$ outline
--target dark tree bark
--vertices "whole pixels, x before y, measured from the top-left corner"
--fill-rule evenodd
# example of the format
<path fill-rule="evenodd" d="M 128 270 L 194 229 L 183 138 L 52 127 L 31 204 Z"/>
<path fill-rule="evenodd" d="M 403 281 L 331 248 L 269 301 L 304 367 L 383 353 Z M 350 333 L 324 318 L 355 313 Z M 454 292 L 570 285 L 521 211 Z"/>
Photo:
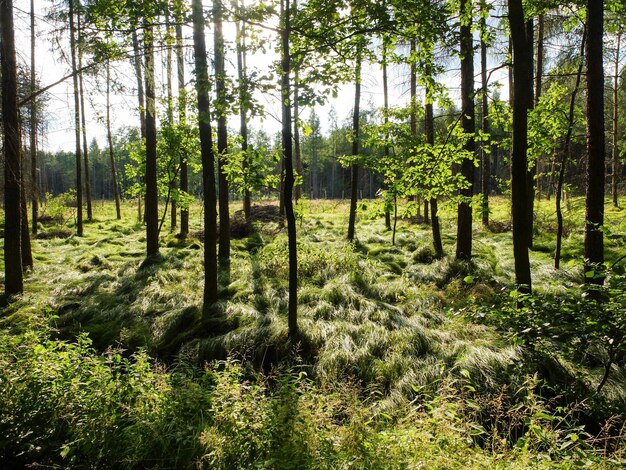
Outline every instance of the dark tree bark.
<path fill-rule="evenodd" d="M 433 240 L 433 245 L 435 252 L 437 258 L 442 258 L 444 254 L 443 249 L 439 219 L 438 214 L 438 210 L 437 197 L 430 198 L 431 218 L 431 225 Z M 434 146 L 435 142 L 434 123 L 434 116 L 432 99 L 427 88 L 426 94 L 425 117 L 425 131 L 427 143 L 431 146 Z"/>
<path fill-rule="evenodd" d="M 227 126 L 227 101 L 225 83 L 224 44 L 224 39 L 222 31 L 222 22 L 223 8 L 220 0 L 213 0 L 214 41 L 215 57 L 216 102 L 217 130 L 218 167 L 219 181 L 219 246 L 218 257 L 221 264 L 226 268 L 230 262 L 230 238 L 229 189 L 224 167 L 228 157 Z"/>
<path fill-rule="evenodd" d="M 475 140 L 473 136 L 475 129 L 474 84 L 473 41 L 471 29 L 472 25 L 472 16 L 471 12 L 472 2 L 468 0 L 461 0 L 460 5 L 461 18 L 460 37 L 461 73 L 462 127 L 465 134 L 471 135 L 465 145 L 465 150 L 474 156 L 475 150 Z M 461 174 L 468 183 L 468 187 L 461 190 L 460 193 L 463 199 L 458 206 L 456 260 L 470 260 L 472 255 L 472 210 L 471 199 L 473 195 L 474 177 L 475 168 L 473 158 L 467 158 L 461 164 Z"/>
<path fill-rule="evenodd" d="M 21 230 L 22 224 L 21 203 L 21 189 L 20 140 L 17 98 L 17 75 L 12 0 L 0 0 L 0 51 L 2 98 L 2 120 L 4 143 L 4 206 L 5 212 L 4 235 L 5 294 L 10 295 L 18 294 L 23 292 L 23 280 L 21 250 Z"/>
<path fill-rule="evenodd" d="M 409 122 L 411 135 L 414 141 L 414 146 L 417 146 L 417 137 L 418 133 L 417 124 L 417 66 L 414 55 L 417 53 L 417 42 L 415 38 L 410 39 L 410 52 L 412 59 L 410 65 L 410 113 Z M 416 195 L 410 199 L 419 204 L 416 204 L 417 210 L 417 216 L 415 220 L 419 220 L 421 216 L 420 211 L 419 200 Z"/>
<path fill-rule="evenodd" d="M 178 93 L 179 104 L 178 108 L 179 118 L 179 122 L 183 125 L 186 121 L 186 92 L 185 88 L 184 55 L 182 32 L 182 24 L 183 19 L 181 14 L 178 14 L 175 28 L 176 34 L 176 50 Z M 188 167 L 186 157 L 181 155 L 180 166 L 180 190 L 186 193 L 188 192 Z M 183 239 L 189 234 L 189 213 L 187 209 L 180 208 L 180 234 Z"/>
<path fill-rule="evenodd" d="M 290 50 L 291 12 L 290 0 L 281 0 L 281 6 L 283 21 L 281 35 L 282 48 L 281 55 L 281 66 L 282 126 L 282 142 L 285 166 L 284 197 L 285 216 L 287 221 L 289 264 L 289 288 L 288 311 L 288 323 L 289 337 L 293 340 L 298 336 L 297 313 L 297 288 L 298 284 L 297 271 L 297 253 L 296 222 L 292 199 L 293 195 L 294 181 L 292 140 L 291 92 L 290 88 L 291 60 Z"/>
<path fill-rule="evenodd" d="M 239 87 L 240 134 L 241 140 L 241 149 L 244 154 L 243 165 L 243 171 L 246 172 L 249 166 L 248 147 L 248 121 L 247 119 L 248 105 L 247 74 L 246 61 L 246 28 L 245 21 L 236 20 L 237 56 L 237 64 Z M 243 193 L 243 206 L 245 221 L 251 221 L 251 196 L 249 188 L 245 187 Z M 239 0 L 237 0 L 237 5 L 239 9 Z"/>
<path fill-rule="evenodd" d="M 481 47 L 481 86 L 482 90 L 481 103 L 482 120 L 481 121 L 481 129 L 484 135 L 490 135 L 490 131 L 488 115 L 489 111 L 488 106 L 488 85 L 487 62 L 487 52 L 488 46 L 485 37 L 487 33 L 486 18 L 481 14 L 480 24 L 481 38 L 480 49 Z M 482 171 L 481 186 L 483 199 L 482 200 L 481 215 L 482 225 L 486 227 L 489 225 L 489 203 L 491 172 L 491 161 L 489 148 L 491 140 L 481 143 L 481 167 Z M 486 2 L 481 0 L 481 9 L 486 9 Z"/>
<path fill-rule="evenodd" d="M 388 57 L 388 38 L 385 34 L 382 39 L 382 64 L 383 86 L 383 98 L 384 102 L 383 107 L 384 113 L 383 120 L 385 125 L 387 125 L 389 121 L 388 111 L 389 109 L 388 75 L 387 67 Z M 387 230 L 391 230 L 391 214 L 385 203 L 385 225 Z M 385 159 L 387 160 L 390 155 L 390 147 L 386 141 L 384 148 Z M 388 189 L 386 183 L 384 187 Z"/>
<path fill-rule="evenodd" d="M 613 119 L 612 142 L 612 197 L 614 207 L 619 207 L 618 182 L 619 172 L 619 150 L 618 146 L 619 128 L 619 115 L 618 96 L 619 74 L 620 49 L 621 43 L 622 31 L 620 30 L 617 34 L 617 44 L 615 61 L 613 95 Z"/>
<path fill-rule="evenodd" d="M 31 191 L 32 223 L 32 233 L 37 235 L 38 227 L 38 211 L 39 197 L 38 186 L 37 163 L 37 131 L 38 125 L 36 99 L 32 99 L 30 103 L 30 116 L 31 120 L 30 127 L 30 146 L 31 168 L 31 182 L 32 186 Z M 36 44 L 35 25 L 34 0 L 30 1 L 30 21 L 31 43 L 30 91 L 32 95 L 36 90 L 35 61 L 35 48 Z"/>
<path fill-rule="evenodd" d="M 150 19 L 145 18 L 144 23 L 144 50 L 145 72 L 146 112 L 145 159 L 145 172 L 146 190 L 145 203 L 146 237 L 147 258 L 153 258 L 159 256 L 159 223 L 157 177 L 157 143 L 155 83 L 154 72 L 153 25 Z"/>
<path fill-rule="evenodd" d="M 352 150 L 352 156 L 356 158 L 359 154 L 360 146 L 360 110 L 361 88 L 361 63 L 362 59 L 360 45 L 357 51 L 355 71 L 355 97 L 353 113 Z M 347 238 L 350 242 L 354 241 L 358 194 L 359 171 L 359 167 L 357 163 L 352 163 L 351 168 L 351 196 L 349 218 L 349 222 Z"/>
<path fill-rule="evenodd" d="M 81 39 L 82 31 L 81 20 L 80 1 L 77 2 L 79 10 L 76 16 L 77 20 L 78 50 L 78 70 L 80 103 L 81 125 L 83 144 L 83 153 L 85 180 L 85 196 L 87 208 L 87 218 L 89 221 L 93 220 L 93 213 L 91 193 L 90 182 L 90 175 L 88 146 L 86 128 L 86 120 L 84 98 L 84 92 L 82 57 L 82 50 Z"/>
<path fill-rule="evenodd" d="M 218 290 L 217 253 L 216 247 L 217 235 L 217 226 L 215 178 L 215 169 L 209 100 L 209 84 L 204 23 L 204 18 L 201 0 L 192 0 L 192 6 L 196 88 L 198 104 L 198 121 L 201 147 L 204 200 L 204 273 L 205 277 L 204 292 L 204 314 L 209 313 L 209 307 L 217 301 Z"/>
<path fill-rule="evenodd" d="M 531 293 L 531 276 L 528 241 L 528 231 L 532 228 L 527 225 L 527 192 L 528 188 L 526 180 L 528 176 L 527 153 L 527 141 L 528 103 L 532 96 L 532 77 L 530 71 L 532 56 L 528 48 L 527 30 L 525 25 L 522 0 L 509 0 L 509 22 L 513 47 L 513 74 L 514 78 L 513 109 L 512 154 L 511 172 L 512 196 L 513 242 L 516 282 L 521 292 Z"/>
<path fill-rule="evenodd" d="M 112 182 L 116 208 L 116 216 L 118 220 L 121 219 L 121 208 L 119 187 L 117 179 L 117 174 L 111 128 L 111 116 L 110 93 L 110 84 L 111 80 L 110 75 L 110 63 L 107 59 L 107 66 L 106 70 L 107 74 L 106 97 L 106 115 L 107 137 L 111 168 Z"/>
<path fill-rule="evenodd" d="M 167 114 L 170 124 L 174 124 L 173 86 L 172 83 L 172 65 L 173 57 L 172 50 L 173 46 L 170 42 L 167 46 L 166 59 L 166 76 L 167 98 Z M 179 170 L 178 166 L 179 162 L 172 160 L 169 171 L 170 179 L 169 193 L 172 194 L 176 191 L 177 185 L 177 174 Z M 175 199 L 171 199 L 170 206 L 170 226 L 173 232 L 177 226 L 177 205 Z M 170 35 L 172 31 L 172 27 L 169 12 L 166 15 L 166 27 L 168 35 Z"/>
<path fill-rule="evenodd" d="M 132 36 L 132 41 L 134 56 L 132 62 L 137 82 L 137 94 L 140 124 L 140 135 L 143 141 L 146 137 L 146 107 L 144 85 L 141 56 L 138 37 L 136 31 L 133 31 Z M 140 195 L 138 198 L 138 223 L 143 221 L 141 203 L 142 199 Z"/>
<path fill-rule="evenodd" d="M 73 1 L 69 1 L 69 13 L 70 41 L 72 70 L 73 74 L 74 102 L 75 147 L 76 167 L 76 179 L 77 227 L 77 236 L 83 236 L 83 192 L 81 144 L 80 127 L 80 104 L 78 78 L 76 56 L 76 46 L 74 16 L 74 8 Z"/>
<path fill-rule="evenodd" d="M 538 160 L 528 165 L 526 181 L 527 188 L 526 191 L 526 223 L 530 229 L 525 231 L 526 235 L 526 240 L 529 250 L 533 247 L 534 208 L 535 192 L 535 182 L 537 171 Z M 535 78 L 533 71 L 534 63 L 533 59 L 534 53 L 534 21 L 531 19 L 525 23 L 526 29 L 527 52 L 530 58 L 528 68 L 530 88 L 530 92 L 527 96 L 527 110 L 532 110 L 534 107 L 533 82 Z"/>
<path fill-rule="evenodd" d="M 587 45 L 586 52 L 587 74 L 587 151 L 588 155 L 587 168 L 586 202 L 585 249 L 585 272 L 596 271 L 601 271 L 604 260 L 604 243 L 602 230 L 604 221 L 605 169 L 605 132 L 604 109 L 603 27 L 604 13 L 603 0 L 587 0 Z M 586 283 L 601 284 L 605 281 L 603 276 L 597 274 L 592 276 L 585 276 Z"/>

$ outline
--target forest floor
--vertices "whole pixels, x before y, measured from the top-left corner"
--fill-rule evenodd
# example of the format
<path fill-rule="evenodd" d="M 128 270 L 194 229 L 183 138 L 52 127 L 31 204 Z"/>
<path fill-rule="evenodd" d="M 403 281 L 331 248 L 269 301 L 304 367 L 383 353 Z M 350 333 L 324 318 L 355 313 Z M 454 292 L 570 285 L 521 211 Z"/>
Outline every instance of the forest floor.
<path fill-rule="evenodd" d="M 95 220 L 85 224 L 85 237 L 71 236 L 72 225 L 45 225 L 39 238 L 32 241 L 36 269 L 25 278 L 25 294 L 2 310 L 0 322 L 0 459 L 11 462 L 90 467 L 331 468 L 439 468 L 618 467 L 625 463 L 626 371 L 614 364 L 602 392 L 593 394 L 604 373 L 603 361 L 577 354 L 547 354 L 497 317 L 515 318 L 514 273 L 508 201 L 494 198 L 489 229 L 474 223 L 474 260 L 470 263 L 454 262 L 455 228 L 454 207 L 444 205 L 441 214 L 445 258 L 434 259 L 429 225 L 399 220 L 395 246 L 382 218 L 369 219 L 365 207 L 357 222 L 357 243 L 346 243 L 348 201 L 306 201 L 298 222 L 300 339 L 295 345 L 287 339 L 287 234 L 274 222 L 256 223 L 256 232 L 233 239 L 230 271 L 221 273 L 220 299 L 210 318 L 202 318 L 202 251 L 200 206 L 191 207 L 191 236 L 182 241 L 163 226 L 160 262 L 144 266 L 145 234 L 132 205 L 125 205 L 122 221 L 116 220 L 111 202 L 95 203 Z M 584 200 L 574 197 L 566 202 L 562 268 L 554 270 L 555 221 L 553 201 L 538 202 L 535 239 L 531 260 L 536 299 L 581 298 Z M 610 264 L 626 253 L 626 210 L 606 207 L 606 258 Z"/>

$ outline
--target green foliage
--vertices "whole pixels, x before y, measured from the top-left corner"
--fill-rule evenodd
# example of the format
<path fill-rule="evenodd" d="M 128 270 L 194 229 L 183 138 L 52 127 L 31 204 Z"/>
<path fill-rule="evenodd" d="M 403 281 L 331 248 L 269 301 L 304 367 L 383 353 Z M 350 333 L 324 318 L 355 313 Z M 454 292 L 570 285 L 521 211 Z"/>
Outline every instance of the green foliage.
<path fill-rule="evenodd" d="M 66 214 L 69 208 L 76 206 L 76 189 L 71 189 L 57 196 L 47 193 L 43 199 L 44 202 L 41 207 L 40 217 L 50 217 L 52 221 L 58 224 L 64 223 L 66 218 Z"/>

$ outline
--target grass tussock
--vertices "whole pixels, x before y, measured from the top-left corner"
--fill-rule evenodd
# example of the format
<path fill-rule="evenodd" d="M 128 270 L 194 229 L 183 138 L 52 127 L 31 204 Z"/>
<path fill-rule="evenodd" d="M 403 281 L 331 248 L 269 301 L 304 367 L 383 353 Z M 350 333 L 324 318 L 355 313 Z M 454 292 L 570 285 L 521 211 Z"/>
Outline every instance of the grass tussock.
<path fill-rule="evenodd" d="M 359 220 L 355 244 L 345 242 L 346 206 L 328 201 L 311 201 L 299 226 L 299 340 L 293 343 L 287 337 L 287 238 L 275 225 L 276 207 L 260 206 L 252 231 L 242 223 L 240 237 L 233 241 L 230 271 L 221 278 L 220 301 L 203 315 L 200 209 L 192 208 L 192 237 L 163 233 L 159 260 L 145 265 L 143 227 L 134 221 L 133 207 L 127 205 L 123 221 L 113 220 L 112 206 L 80 237 L 34 239 L 35 271 L 27 276 L 27 292 L 0 314 L 2 333 L 2 380 L 11 386 L 2 429 L 22 426 L 24 436 L 13 445 L 3 441 L 5 456 L 28 448 L 27 457 L 42 463 L 79 463 L 94 453 L 97 439 L 105 442 L 95 466 L 141 466 L 154 457 L 156 467 L 174 466 L 306 468 L 400 468 L 426 466 L 430 468 L 521 468 L 549 466 L 550 461 L 610 462 L 624 456 L 608 448 L 602 456 L 572 415 L 557 423 L 536 413 L 555 414 L 558 407 L 538 396 L 549 389 L 549 374 L 544 374 L 520 344 L 499 333 L 500 325 L 485 326 L 479 317 L 465 314 L 512 304 L 507 295 L 514 279 L 510 234 L 507 230 L 476 230 L 474 261 L 460 264 L 449 255 L 435 259 L 429 226 L 401 221 L 394 246 L 382 220 Z M 580 282 L 581 242 L 573 231 L 564 244 L 564 269 L 556 273 L 551 267 L 550 236 L 542 234 L 531 254 L 536 291 L 550 296 L 575 288 Z M 612 411 L 621 410 L 626 375 L 617 366 L 602 394 Z M 48 381 L 58 388 L 32 417 L 18 381 L 48 394 Z M 441 213 L 445 253 L 454 253 L 452 208 L 443 206 Z M 562 362 L 567 367 L 582 367 L 589 378 L 601 376 L 601 362 Z M 616 251 L 626 242 L 615 234 L 607 244 Z M 509 431 L 490 420 L 497 407 Z M 75 390 L 69 377 L 77 377 L 90 391 Z M 106 403 L 95 405 L 96 388 L 100 387 Z M 120 439 L 102 433 L 123 428 Z M 167 369 L 148 358 L 157 357 L 173 368 Z M 51 366 L 55 359 L 63 362 L 60 373 Z M 580 442 L 562 432 L 575 429 Z M 535 371 L 542 379 L 527 385 Z M 128 370 L 141 377 L 131 384 Z M 534 402 L 514 409 L 532 395 Z M 67 398 L 54 394 L 67 387 Z M 89 421 L 103 420 L 102 430 Z M 47 367 L 40 380 L 33 377 Z"/>

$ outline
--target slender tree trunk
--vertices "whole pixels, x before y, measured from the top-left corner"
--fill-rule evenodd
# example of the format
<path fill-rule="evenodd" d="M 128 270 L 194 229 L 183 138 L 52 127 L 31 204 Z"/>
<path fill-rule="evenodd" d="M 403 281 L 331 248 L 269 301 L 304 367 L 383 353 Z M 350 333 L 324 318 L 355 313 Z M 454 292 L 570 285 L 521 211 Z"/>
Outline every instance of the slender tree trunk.
<path fill-rule="evenodd" d="M 239 87 L 240 134 L 241 140 L 241 149 L 244 155 L 243 162 L 243 173 L 247 173 L 249 166 L 248 145 L 248 124 L 247 120 L 248 104 L 247 78 L 246 61 L 246 26 L 244 21 L 236 20 L 237 55 L 237 64 Z M 246 185 L 243 191 L 243 207 L 245 220 L 249 222 L 251 219 L 251 196 L 249 187 Z M 238 6 L 239 9 L 239 0 L 237 0 Z"/>
<path fill-rule="evenodd" d="M 614 207 L 619 207 L 618 182 L 619 170 L 619 150 L 618 146 L 619 128 L 619 115 L 618 96 L 619 74 L 620 51 L 622 32 L 620 29 L 617 34 L 617 43 L 614 73 L 613 102 L 613 120 L 612 143 L 612 197 Z"/>
<path fill-rule="evenodd" d="M 529 96 L 532 100 L 532 77 L 530 71 L 531 53 L 528 49 L 527 30 L 524 23 L 524 15 L 522 0 L 509 0 L 509 22 L 513 47 L 513 71 L 514 77 L 513 110 L 512 155 L 511 169 L 513 234 L 513 247 L 515 267 L 516 283 L 520 292 L 531 293 L 531 276 L 528 241 L 528 231 L 532 228 L 527 225 L 527 196 L 528 186 L 526 182 L 528 175 L 527 152 L 527 115 Z"/>
<path fill-rule="evenodd" d="M 157 257 L 159 253 L 159 220 L 157 178 L 157 139 L 156 116 L 156 103 L 154 70 L 153 25 L 151 20 L 146 18 L 144 22 L 144 45 L 146 106 L 145 169 L 146 191 L 145 203 L 146 237 L 147 258 Z"/>
<path fill-rule="evenodd" d="M 132 60 L 133 65 L 137 82 L 137 94 L 140 124 L 140 135 L 143 141 L 146 137 L 146 104 L 144 88 L 143 72 L 142 71 L 143 67 L 141 59 L 142 55 L 140 50 L 138 37 L 136 31 L 133 31 L 132 36 L 132 41 L 134 56 Z M 142 199 L 139 195 L 137 199 L 138 218 L 138 222 L 143 221 L 142 212 Z"/>
<path fill-rule="evenodd" d="M 0 53 L 2 96 L 2 122 L 4 142 L 4 207 L 5 211 L 4 240 L 5 292 L 8 295 L 23 293 L 23 280 L 21 250 L 21 230 L 22 224 L 21 203 L 21 188 L 20 141 L 17 99 L 17 72 L 13 16 L 13 0 L 0 0 Z"/>
<path fill-rule="evenodd" d="M 80 125 L 80 105 L 76 53 L 75 27 L 74 24 L 74 8 L 73 1 L 69 1 L 69 17 L 70 37 L 71 59 L 73 75 L 74 101 L 75 148 L 76 166 L 76 177 L 77 229 L 77 236 L 83 236 L 83 214 L 82 210 L 83 198 L 82 163 L 81 148 Z"/>
<path fill-rule="evenodd" d="M 213 0 L 214 39 L 216 94 L 217 136 L 219 187 L 219 246 L 218 257 L 222 266 L 227 267 L 230 263 L 230 226 L 229 203 L 229 190 L 225 170 L 226 161 L 228 157 L 227 126 L 227 112 L 228 108 L 225 84 L 224 41 L 222 30 L 222 22 L 223 8 L 220 0 Z"/>
<path fill-rule="evenodd" d="M 166 60 L 166 71 L 167 105 L 167 114 L 170 125 L 174 125 L 173 83 L 172 74 L 172 64 L 173 58 L 172 49 L 173 47 L 171 42 L 167 45 Z M 179 162 L 172 159 L 169 171 L 170 178 L 169 193 L 174 194 L 177 188 L 177 174 L 179 170 L 177 167 Z M 173 232 L 177 226 L 177 208 L 176 199 L 172 197 L 170 204 L 170 226 Z M 172 27 L 169 12 L 166 15 L 166 26 L 168 37 L 172 32 Z"/>
<path fill-rule="evenodd" d="M 488 115 L 489 114 L 488 103 L 488 85 L 487 62 L 487 52 L 488 46 L 486 40 L 487 30 L 486 19 L 483 13 L 480 20 L 481 44 L 480 42 L 481 52 L 481 86 L 482 90 L 481 103 L 481 109 L 482 115 L 481 126 L 483 134 L 489 136 L 489 141 L 481 143 L 481 157 L 482 177 L 481 182 L 483 199 L 482 200 L 481 214 L 482 224 L 486 228 L 489 224 L 489 206 L 490 184 L 491 176 L 490 153 L 489 149 L 490 143 L 490 131 Z M 481 9 L 486 10 L 486 1 L 481 0 Z"/>
<path fill-rule="evenodd" d="M 283 21 L 281 35 L 282 45 L 281 66 L 282 118 L 282 142 L 285 166 L 284 201 L 288 235 L 289 267 L 288 332 L 292 340 L 298 336 L 297 314 L 297 255 L 296 222 L 292 199 L 293 195 L 294 179 L 291 129 L 292 129 L 290 77 L 291 71 L 290 38 L 290 31 L 291 9 L 290 0 L 281 0 L 281 6 Z"/>
<path fill-rule="evenodd" d="M 456 260 L 470 260 L 472 255 L 472 207 L 471 200 L 473 196 L 474 174 L 474 164 L 473 157 L 475 150 L 475 141 L 473 136 L 475 131 L 474 85 L 473 40 L 471 31 L 472 25 L 472 2 L 468 0 L 461 0 L 460 5 L 461 19 L 460 35 L 461 71 L 462 123 L 463 132 L 467 135 L 471 135 L 463 148 L 473 156 L 466 159 L 461 163 L 461 174 L 468 183 L 468 187 L 460 191 L 463 200 L 458 205 Z"/>
<path fill-rule="evenodd" d="M 556 206 L 557 224 L 556 245 L 554 261 L 555 270 L 560 268 L 560 257 L 562 244 L 563 230 L 563 217 L 561 204 L 563 191 L 564 179 L 567 163 L 570 157 L 571 140 L 573 131 L 576 97 L 579 90 L 583 72 L 587 30 L 585 26 L 581 42 L 580 57 L 575 86 L 570 99 L 568 118 L 568 126 L 564 144 L 563 153 L 559 168 L 559 172 L 555 194 Z"/>
<path fill-rule="evenodd" d="M 216 244 L 217 238 L 217 226 L 215 176 L 215 158 L 213 147 L 209 101 L 209 84 L 206 45 L 204 30 L 204 18 L 201 0 L 192 0 L 192 7 L 196 88 L 198 104 L 198 122 L 201 147 L 204 200 L 204 268 L 205 281 L 204 288 L 204 315 L 208 314 L 210 306 L 216 302 L 218 297 L 218 280 Z"/>
<path fill-rule="evenodd" d="M 417 43 L 415 38 L 410 39 L 410 52 L 411 56 L 410 69 L 410 114 L 409 121 L 411 135 L 413 142 L 412 146 L 417 148 L 417 137 L 418 133 L 417 126 L 417 66 L 415 62 L 417 60 L 415 56 L 417 51 Z M 418 196 L 414 194 L 411 198 L 416 204 L 417 211 L 416 218 L 419 221 L 421 214 Z"/>
<path fill-rule="evenodd" d="M 183 19 L 181 14 L 178 14 L 175 28 L 176 34 L 176 48 L 177 70 L 178 94 L 179 106 L 178 104 L 179 121 L 182 125 L 186 123 L 186 98 L 184 65 L 184 54 L 182 32 L 182 24 Z M 181 155 L 180 164 L 180 190 L 185 193 L 188 193 L 188 169 L 187 160 L 185 155 Z M 180 213 L 180 236 L 185 239 L 189 232 L 189 213 L 187 208 L 181 208 Z"/>
<path fill-rule="evenodd" d="M 79 88 L 80 102 L 81 125 L 83 144 L 83 154 L 85 178 L 85 195 L 87 206 L 87 218 L 89 221 L 93 220 L 93 213 L 91 193 L 90 182 L 90 175 L 88 147 L 86 128 L 86 117 L 84 99 L 84 88 L 82 68 L 82 47 L 81 43 L 82 31 L 81 20 L 80 1 L 77 1 L 79 10 L 76 16 L 77 19 L 78 51 Z"/>
<path fill-rule="evenodd" d="M 544 14 L 538 16 L 537 49 L 536 69 L 535 84 L 535 105 L 537 105 L 542 95 L 543 84 L 544 42 L 544 31 L 545 27 L 544 22 Z"/>
<path fill-rule="evenodd" d="M 32 233 L 37 235 L 38 227 L 38 208 L 39 200 L 37 166 L 37 131 L 38 125 L 36 99 L 32 99 L 30 103 L 30 116 L 31 120 L 30 131 L 31 182 L 32 186 L 31 191 L 32 221 Z M 36 46 L 35 25 L 34 0 L 30 0 L 30 21 L 31 43 L 30 85 L 30 91 L 33 95 L 36 90 L 35 59 L 35 44 Z"/>
<path fill-rule="evenodd" d="M 110 75 L 110 61 L 107 59 L 107 66 L 106 70 L 107 74 L 106 97 L 106 114 L 107 136 L 111 168 L 112 182 L 116 208 L 116 216 L 118 220 L 121 219 L 121 208 L 119 188 L 117 178 L 116 165 L 114 151 L 111 128 L 111 116 L 110 93 L 110 84 L 111 80 Z"/>
<path fill-rule="evenodd" d="M 388 80 L 387 61 L 388 63 L 388 42 L 389 40 L 387 35 L 383 35 L 382 42 L 382 64 L 383 86 L 383 98 L 384 102 L 383 107 L 383 121 L 386 126 L 389 122 L 389 103 Z M 385 203 L 385 225 L 387 230 L 391 230 L 391 215 L 386 202 Z M 385 160 L 388 160 L 390 155 L 390 147 L 387 141 L 388 139 L 387 134 L 385 137 L 386 141 L 384 147 L 384 152 Z M 388 186 L 386 182 L 384 183 L 384 187 L 388 192 Z"/>
<path fill-rule="evenodd" d="M 596 271 L 602 271 L 602 265 L 604 261 L 604 241 L 603 236 L 605 181 L 605 132 L 604 109 L 604 79 L 603 56 L 604 8 L 602 0 L 587 0 L 587 26 L 588 30 L 586 55 L 587 69 L 587 152 L 588 156 L 587 167 L 585 244 L 585 282 L 595 284 L 603 284 L 605 278 Z M 590 271 L 595 271 L 596 275 L 587 275 Z"/>
<path fill-rule="evenodd" d="M 444 254 L 443 249 L 439 219 L 438 214 L 438 210 L 437 197 L 430 198 L 431 216 L 431 225 L 433 240 L 433 245 L 435 252 L 437 258 L 442 258 Z M 425 127 L 426 141 L 432 148 L 435 144 L 434 123 L 434 116 L 432 98 L 430 92 L 427 88 L 426 94 L 425 117 Z"/>
<path fill-rule="evenodd" d="M 529 229 L 525 231 L 527 245 L 530 250 L 533 246 L 534 209 L 535 191 L 535 182 L 537 171 L 537 167 L 538 161 L 528 162 L 528 157 L 526 157 L 528 167 L 527 170 L 526 183 L 527 187 L 526 192 L 526 223 Z M 534 108 L 534 101 L 533 86 L 534 76 L 533 69 L 534 63 L 533 59 L 534 39 L 534 24 L 532 18 L 525 23 L 526 31 L 527 52 L 530 59 L 527 67 L 529 76 L 528 81 L 530 84 L 530 93 L 525 92 L 527 112 Z"/>
<path fill-rule="evenodd" d="M 353 129 L 352 156 L 356 158 L 359 154 L 360 146 L 360 110 L 361 88 L 361 63 L 362 59 L 360 45 L 357 52 L 355 71 L 355 97 L 353 115 Z M 347 238 L 350 242 L 354 241 L 355 235 L 355 229 L 357 205 L 358 196 L 359 168 L 358 163 L 352 163 L 351 168 L 351 196 L 348 232 Z"/>

